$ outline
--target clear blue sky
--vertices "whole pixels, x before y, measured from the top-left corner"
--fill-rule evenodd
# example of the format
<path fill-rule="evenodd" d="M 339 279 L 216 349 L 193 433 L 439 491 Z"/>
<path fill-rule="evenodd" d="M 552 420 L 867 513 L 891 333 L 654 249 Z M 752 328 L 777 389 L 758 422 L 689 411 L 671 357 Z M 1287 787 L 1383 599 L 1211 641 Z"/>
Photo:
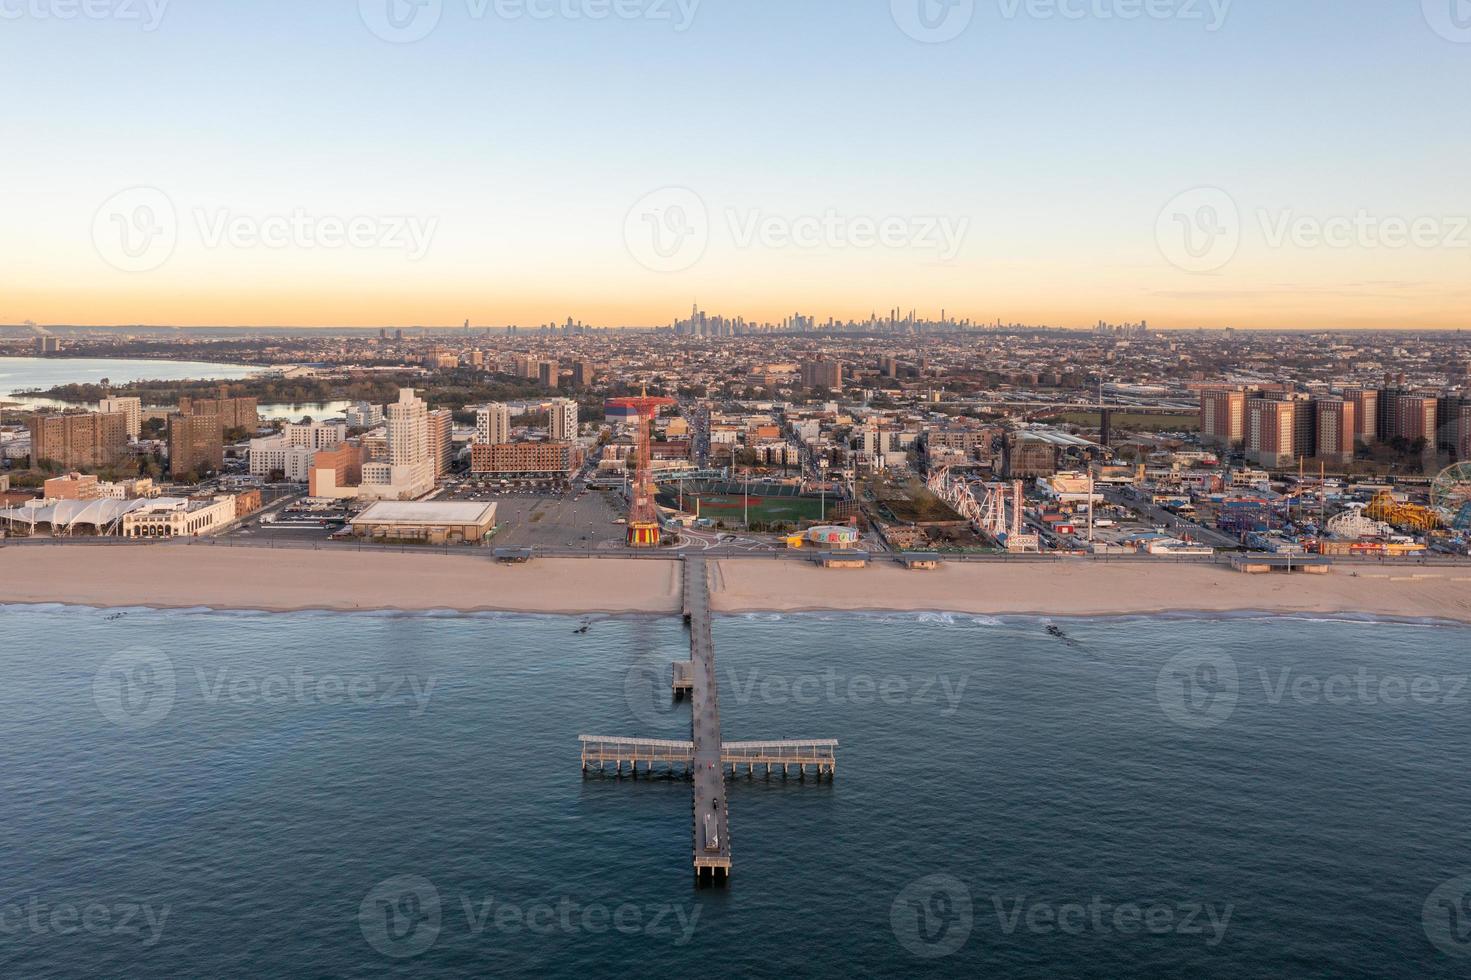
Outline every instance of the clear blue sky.
<path fill-rule="evenodd" d="M 1367 210 L 1384 217 L 1471 215 L 1465 169 L 1471 137 L 1471 46 L 1437 34 L 1418 0 L 1236 0 L 1215 32 L 1208 0 L 1160 0 L 1166 8 L 1198 7 L 1204 19 L 1120 19 L 1006 16 L 1010 0 L 978 0 L 970 26 L 948 43 L 919 43 L 899 29 L 888 0 L 703 0 L 683 33 L 668 20 L 473 17 L 471 0 L 444 0 L 437 28 L 416 43 L 388 44 L 366 27 L 357 0 L 174 0 L 152 32 L 137 21 L 44 18 L 68 0 L 0 0 L 0 75 L 6 83 L 0 260 L 12 271 L 0 318 L 90 322 L 524 322 L 570 314 L 603 323 L 665 321 L 697 299 L 710 309 L 761 316 L 796 309 L 857 315 L 896 304 L 1073 324 L 1095 318 L 1251 325 L 1442 325 L 1434 310 L 1471 309 L 1471 252 L 1454 248 L 1268 248 L 1253 212 L 1283 209 L 1324 218 Z M 207 248 L 191 214 L 213 208 L 254 217 L 303 209 L 315 215 L 421 215 L 438 221 L 431 251 L 415 262 L 369 250 Z M 921 248 L 739 246 L 727 215 L 754 211 L 786 221 L 831 210 L 846 217 L 954 215 L 969 222 L 963 249 L 946 262 Z M 178 246 L 162 267 L 129 273 L 101 261 L 91 232 L 94 213 L 112 194 L 138 184 L 161 189 L 179 210 Z M 1174 195 L 1200 186 L 1224 188 L 1243 211 L 1242 249 L 1223 269 L 1183 270 L 1160 254 L 1155 219 Z M 669 185 L 693 189 L 711 212 L 710 246 L 691 268 L 652 270 L 628 252 L 624 216 L 643 195 Z M 1077 8 L 1119 10 L 1131 0 L 1088 0 Z M 145 0 L 110 0 L 146 18 Z M 556 0 L 584 11 L 599 0 Z"/>

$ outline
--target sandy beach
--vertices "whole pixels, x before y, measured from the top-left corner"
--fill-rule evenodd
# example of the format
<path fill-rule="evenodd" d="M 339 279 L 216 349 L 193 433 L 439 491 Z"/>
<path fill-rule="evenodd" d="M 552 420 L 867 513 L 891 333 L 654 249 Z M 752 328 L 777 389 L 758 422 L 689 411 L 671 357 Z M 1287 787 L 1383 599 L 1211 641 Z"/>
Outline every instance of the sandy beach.
<path fill-rule="evenodd" d="M 0 547 L 0 601 L 11 603 L 57 602 L 93 606 L 209 607 L 276 611 L 299 610 L 510 611 L 575 615 L 583 613 L 677 613 L 679 563 L 662 561 L 550 559 L 523 566 L 496 565 L 487 553 L 432 555 L 325 549 L 320 551 L 163 545 L 142 547 Z"/>
<path fill-rule="evenodd" d="M 1273 613 L 1367 614 L 1380 617 L 1431 618 L 1471 622 L 1471 568 L 1389 568 L 1337 569 L 1327 575 L 1245 575 L 1217 565 L 1069 562 L 1038 564 L 951 564 L 932 571 L 910 571 L 888 563 L 861 569 L 826 569 L 805 563 L 722 561 L 716 572 L 714 606 L 721 611 L 881 610 L 1073 616 L 1191 612 L 1212 613 L 1250 611 Z"/>
<path fill-rule="evenodd" d="M 613 613 L 670 614 L 679 609 L 678 562 L 625 559 L 542 559 L 525 566 L 498 566 L 483 553 L 424 555 L 326 549 L 319 551 L 167 545 L 147 547 L 0 547 L 0 602 L 275 610 L 405 610 L 513 611 L 556 614 Z M 830 610 L 934 611 L 1062 616 L 1234 611 L 1362 615 L 1471 621 L 1471 568 L 1373 566 L 1335 569 L 1330 575 L 1245 575 L 1210 565 L 1137 563 L 951 564 L 932 571 L 909 571 L 888 563 L 863 569 L 825 569 L 803 562 L 735 559 L 712 563 L 713 602 L 721 612 Z"/>

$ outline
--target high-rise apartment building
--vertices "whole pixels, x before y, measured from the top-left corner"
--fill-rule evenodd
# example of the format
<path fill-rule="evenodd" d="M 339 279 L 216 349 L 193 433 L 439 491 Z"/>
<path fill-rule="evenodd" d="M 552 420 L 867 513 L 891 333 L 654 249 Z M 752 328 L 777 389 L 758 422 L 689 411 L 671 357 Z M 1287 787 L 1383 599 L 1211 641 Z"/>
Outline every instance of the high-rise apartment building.
<path fill-rule="evenodd" d="M 434 459 L 430 445 L 429 408 L 413 389 L 400 389 L 398 401 L 387 406 L 387 459 L 364 464 L 360 496 L 375 499 L 415 499 L 432 490 L 435 482 Z"/>
<path fill-rule="evenodd" d="M 1433 448 L 1436 438 L 1438 401 L 1436 397 L 1391 391 L 1382 394 L 1386 427 L 1384 437 L 1390 440 L 1398 438 L 1410 443 L 1423 439 Z"/>
<path fill-rule="evenodd" d="M 550 388 L 557 388 L 559 384 L 560 372 L 560 365 L 556 360 L 542 361 L 538 366 L 538 378 L 541 384 Z"/>
<path fill-rule="evenodd" d="M 127 421 L 125 414 L 116 412 L 102 413 L 37 414 L 30 419 L 31 459 L 34 467 L 48 462 L 67 470 L 95 469 L 116 466 L 124 460 L 128 453 Z"/>
<path fill-rule="evenodd" d="M 1471 461 L 1471 399 L 1463 399 L 1457 408 L 1453 423 L 1454 431 L 1455 453 L 1458 460 Z"/>
<path fill-rule="evenodd" d="M 549 436 L 552 441 L 563 442 L 572 442 L 577 439 L 579 425 L 578 404 L 574 399 L 561 398 L 552 400 L 549 409 Z"/>
<path fill-rule="evenodd" d="M 800 366 L 802 385 L 806 388 L 819 388 L 837 391 L 842 389 L 844 376 L 842 362 L 827 360 L 803 361 Z"/>
<path fill-rule="evenodd" d="M 491 402 L 477 410 L 477 428 L 475 441 L 480 444 L 493 445 L 511 442 L 511 410 L 506 404 Z"/>
<path fill-rule="evenodd" d="M 168 418 L 167 437 L 170 473 L 175 479 L 204 475 L 219 470 L 223 463 L 223 429 L 219 415 L 173 413 Z"/>
<path fill-rule="evenodd" d="M 453 449 L 453 413 L 445 408 L 428 412 L 428 435 L 429 449 L 433 462 L 434 476 L 439 477 L 450 472 Z"/>
<path fill-rule="evenodd" d="M 138 439 L 141 434 L 141 398 L 123 396 L 113 397 L 109 396 L 100 400 L 98 410 L 102 413 L 120 413 L 125 416 L 127 436 L 131 439 Z"/>
<path fill-rule="evenodd" d="M 1248 458 L 1265 467 L 1281 467 L 1291 465 L 1296 459 L 1295 443 L 1298 402 L 1265 398 L 1250 398 L 1246 406 L 1246 451 Z"/>
<path fill-rule="evenodd" d="M 1375 389 L 1351 389 L 1343 392 L 1343 398 L 1354 406 L 1356 437 L 1359 442 L 1368 446 L 1379 440 L 1379 392 Z"/>
<path fill-rule="evenodd" d="M 345 410 L 346 424 L 352 428 L 364 429 L 376 427 L 385 421 L 385 415 L 382 407 L 366 402 L 361 402 Z"/>
<path fill-rule="evenodd" d="M 1355 403 L 1345 398 L 1324 398 L 1316 401 L 1316 430 L 1317 456 L 1330 463 L 1347 464 L 1353 461 L 1358 435 Z"/>
<path fill-rule="evenodd" d="M 240 429 L 253 432 L 259 424 L 258 404 L 256 397 L 246 396 L 235 397 L 231 395 L 229 385 L 220 385 L 217 397 L 200 399 L 185 397 L 179 399 L 178 413 L 185 415 L 213 415 L 217 417 L 223 430 Z"/>
<path fill-rule="evenodd" d="M 1201 439 L 1205 445 L 1230 448 L 1243 444 L 1245 440 L 1246 408 L 1247 395 L 1244 391 L 1218 390 L 1201 391 Z"/>

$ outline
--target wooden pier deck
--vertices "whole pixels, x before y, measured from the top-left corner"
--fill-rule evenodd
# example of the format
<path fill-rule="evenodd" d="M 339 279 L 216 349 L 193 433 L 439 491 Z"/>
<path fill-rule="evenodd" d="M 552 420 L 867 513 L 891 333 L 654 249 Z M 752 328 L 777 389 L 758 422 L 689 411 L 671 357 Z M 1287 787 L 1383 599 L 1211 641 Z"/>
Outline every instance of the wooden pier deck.
<path fill-rule="evenodd" d="M 732 865 L 728 815 L 729 807 L 721 755 L 722 743 L 707 569 L 703 558 L 687 558 L 684 563 L 684 605 L 688 609 L 693 680 L 691 699 L 693 801 L 692 852 L 695 874 L 700 879 L 722 880 L 728 876 Z"/>
<path fill-rule="evenodd" d="M 778 768 L 785 774 L 806 775 L 809 770 L 816 776 L 835 774 L 837 740 L 775 740 L 768 741 L 722 742 L 720 756 L 721 767 L 730 775 L 738 775 L 742 766 L 749 775 L 764 765 L 767 775 Z M 693 766 L 694 741 L 593 736 L 583 735 L 581 757 L 584 770 L 595 768 L 604 771 L 611 765 L 619 773 L 653 772 L 660 766 L 665 772 L 689 775 Z"/>
<path fill-rule="evenodd" d="M 704 558 L 687 555 L 683 560 L 683 614 L 689 628 L 691 657 L 672 665 L 672 686 L 676 700 L 687 692 L 691 703 L 691 740 L 678 740 L 580 735 L 583 774 L 593 769 L 605 772 L 610 763 L 617 774 L 651 773 L 658 767 L 692 780 L 692 862 L 697 882 L 724 883 L 732 868 L 727 775 L 736 776 L 743 765 L 749 779 L 762 767 L 768 779 L 779 766 L 781 776 L 805 780 L 809 770 L 817 780 L 835 775 L 837 740 L 815 739 L 726 742 L 722 740 L 707 569 Z"/>
<path fill-rule="evenodd" d="M 671 686 L 677 698 L 691 693 L 693 688 L 693 662 L 688 660 L 673 661 Z"/>

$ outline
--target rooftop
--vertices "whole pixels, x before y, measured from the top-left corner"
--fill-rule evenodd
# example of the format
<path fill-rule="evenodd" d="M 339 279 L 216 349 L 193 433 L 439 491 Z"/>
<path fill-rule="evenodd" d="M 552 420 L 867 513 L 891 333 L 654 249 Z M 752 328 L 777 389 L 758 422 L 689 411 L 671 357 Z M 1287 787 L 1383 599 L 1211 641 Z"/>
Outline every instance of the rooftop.
<path fill-rule="evenodd" d="M 444 524 L 490 524 L 494 522 L 497 507 L 496 503 L 444 501 L 415 502 L 411 501 L 380 501 L 371 505 L 362 513 L 353 518 L 353 523 Z"/>

